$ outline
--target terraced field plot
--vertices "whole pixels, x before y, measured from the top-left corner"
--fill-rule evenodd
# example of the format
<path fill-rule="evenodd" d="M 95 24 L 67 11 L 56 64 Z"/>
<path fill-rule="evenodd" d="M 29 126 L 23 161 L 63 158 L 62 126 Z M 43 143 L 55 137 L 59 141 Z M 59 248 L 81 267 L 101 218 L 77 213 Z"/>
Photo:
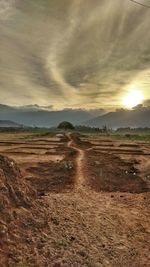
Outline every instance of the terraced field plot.
<path fill-rule="evenodd" d="M 63 188 L 70 178 L 66 177 L 64 178 L 65 182 L 59 177 L 55 180 L 55 176 L 60 175 L 64 176 L 63 171 L 64 173 L 63 166 L 65 163 L 67 155 L 66 154 L 70 151 L 66 144 L 67 139 L 61 140 L 54 135 L 49 134 L 49 137 L 39 137 L 33 134 L 26 135 L 20 134 L 15 135 L 13 134 L 7 134 L 6 136 L 2 136 L 0 143 L 0 154 L 8 157 L 13 159 L 18 165 L 25 178 L 35 182 L 37 189 L 38 187 L 41 193 L 42 189 L 42 182 L 44 187 L 49 186 L 48 185 L 53 183 L 55 186 L 51 189 L 49 188 L 50 191 L 55 189 L 57 187 L 57 183 L 60 184 L 60 181 L 62 181 L 62 187 L 59 186 L 59 190 L 63 189 Z M 63 167 L 58 170 L 59 169 L 59 165 Z M 46 181 L 45 175 L 48 179 Z M 72 181 L 73 184 L 73 178 Z"/>
<path fill-rule="evenodd" d="M 150 187 L 150 181 L 149 177 L 150 171 L 150 144 L 146 142 L 133 142 L 118 140 L 114 140 L 110 137 L 92 136 L 85 136 L 80 139 L 84 142 L 87 143 L 90 149 L 87 148 L 86 154 L 88 171 L 89 177 L 88 182 L 91 186 L 93 188 L 98 191 L 109 191 L 111 192 L 116 191 L 136 193 L 144 192 L 149 191 Z"/>

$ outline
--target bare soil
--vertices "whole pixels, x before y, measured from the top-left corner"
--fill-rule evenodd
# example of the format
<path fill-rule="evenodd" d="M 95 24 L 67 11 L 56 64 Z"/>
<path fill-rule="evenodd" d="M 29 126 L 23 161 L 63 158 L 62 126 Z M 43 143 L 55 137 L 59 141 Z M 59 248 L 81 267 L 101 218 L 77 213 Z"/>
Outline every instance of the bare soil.
<path fill-rule="evenodd" d="M 148 267 L 150 260 L 150 164 L 149 156 L 150 150 L 150 144 L 134 142 L 130 143 L 117 141 L 98 136 L 85 136 L 67 133 L 62 140 L 50 134 L 46 136 L 38 136 L 26 134 L 1 134 L 0 153 L 0 267 L 62 267 L 77 266 L 106 267 Z M 99 148 L 95 149 L 95 144 L 99 143 Z M 36 154 L 32 153 L 36 146 Z M 56 150 L 52 150 L 55 144 Z M 11 152 L 7 150 L 10 146 Z M 17 156 L 15 150 L 18 149 Z M 134 151 L 133 155 L 130 150 Z"/>

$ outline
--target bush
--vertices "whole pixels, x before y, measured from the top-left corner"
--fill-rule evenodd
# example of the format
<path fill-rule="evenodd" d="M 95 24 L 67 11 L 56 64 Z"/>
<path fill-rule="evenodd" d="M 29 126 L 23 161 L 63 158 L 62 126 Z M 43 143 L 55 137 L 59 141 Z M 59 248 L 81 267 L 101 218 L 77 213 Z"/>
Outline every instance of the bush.
<path fill-rule="evenodd" d="M 74 168 L 73 163 L 72 161 L 67 161 L 69 160 L 65 161 L 62 163 L 62 166 L 63 170 L 68 171 L 73 169 Z"/>
<path fill-rule="evenodd" d="M 60 123 L 57 128 L 59 129 L 70 130 L 74 130 L 74 127 L 72 123 L 65 121 L 64 121 Z"/>

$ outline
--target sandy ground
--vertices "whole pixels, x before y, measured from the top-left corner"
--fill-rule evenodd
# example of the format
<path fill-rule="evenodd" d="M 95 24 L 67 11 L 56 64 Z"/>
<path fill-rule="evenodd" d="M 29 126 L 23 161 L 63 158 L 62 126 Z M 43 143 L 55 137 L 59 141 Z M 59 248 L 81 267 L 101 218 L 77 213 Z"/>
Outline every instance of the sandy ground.
<path fill-rule="evenodd" d="M 21 171 L 22 176 L 19 176 L 19 181 L 24 183 L 24 188 L 28 183 L 32 190 L 37 191 L 36 196 L 30 200 L 30 206 L 18 206 L 13 202 L 9 208 L 5 208 L 4 212 L 5 216 L 0 215 L 0 233 L 1 237 L 0 248 L 0 266 L 21 267 L 33 266 L 38 267 L 80 266 L 95 267 L 148 267 L 150 260 L 150 194 L 149 175 L 150 171 L 149 160 L 149 155 L 150 149 L 149 144 L 138 144 L 138 147 L 133 148 L 135 143 L 129 144 L 125 143 L 124 151 L 128 150 L 132 147 L 133 150 L 139 149 L 143 151 L 145 155 L 125 154 L 119 154 L 115 151 L 108 150 L 109 144 L 114 146 L 120 148 L 117 141 L 107 140 L 104 142 L 97 137 L 79 137 L 72 134 L 67 134 L 65 140 L 57 140 L 57 144 L 56 155 L 52 153 L 48 159 L 46 154 L 41 156 L 32 154 L 29 161 L 20 153 L 21 160 L 17 159 L 15 154 L 11 153 L 11 157 L 15 159 Z M 22 145 L 28 147 L 31 140 L 38 145 L 41 142 L 50 147 L 49 143 L 53 141 L 53 137 L 42 137 L 38 138 L 31 136 L 25 136 L 25 144 Z M 99 150 L 95 151 L 95 138 L 99 145 L 103 144 L 103 151 Z M 4 146 L 0 147 L 0 153 L 7 157 L 7 151 L 4 150 Z M 9 135 L 2 138 L 6 143 L 11 140 L 11 136 Z M 14 139 L 17 140 L 23 140 L 21 135 Z M 60 160 L 52 156 L 63 156 Z"/>

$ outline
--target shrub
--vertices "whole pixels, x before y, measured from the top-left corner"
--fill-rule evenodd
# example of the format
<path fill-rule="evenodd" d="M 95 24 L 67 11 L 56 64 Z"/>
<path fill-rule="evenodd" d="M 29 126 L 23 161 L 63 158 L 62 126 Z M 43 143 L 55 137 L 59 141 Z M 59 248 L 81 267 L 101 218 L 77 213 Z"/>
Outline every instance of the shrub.
<path fill-rule="evenodd" d="M 60 123 L 57 128 L 60 129 L 69 130 L 73 130 L 74 128 L 73 124 L 69 122 L 65 121 L 64 121 Z"/>

